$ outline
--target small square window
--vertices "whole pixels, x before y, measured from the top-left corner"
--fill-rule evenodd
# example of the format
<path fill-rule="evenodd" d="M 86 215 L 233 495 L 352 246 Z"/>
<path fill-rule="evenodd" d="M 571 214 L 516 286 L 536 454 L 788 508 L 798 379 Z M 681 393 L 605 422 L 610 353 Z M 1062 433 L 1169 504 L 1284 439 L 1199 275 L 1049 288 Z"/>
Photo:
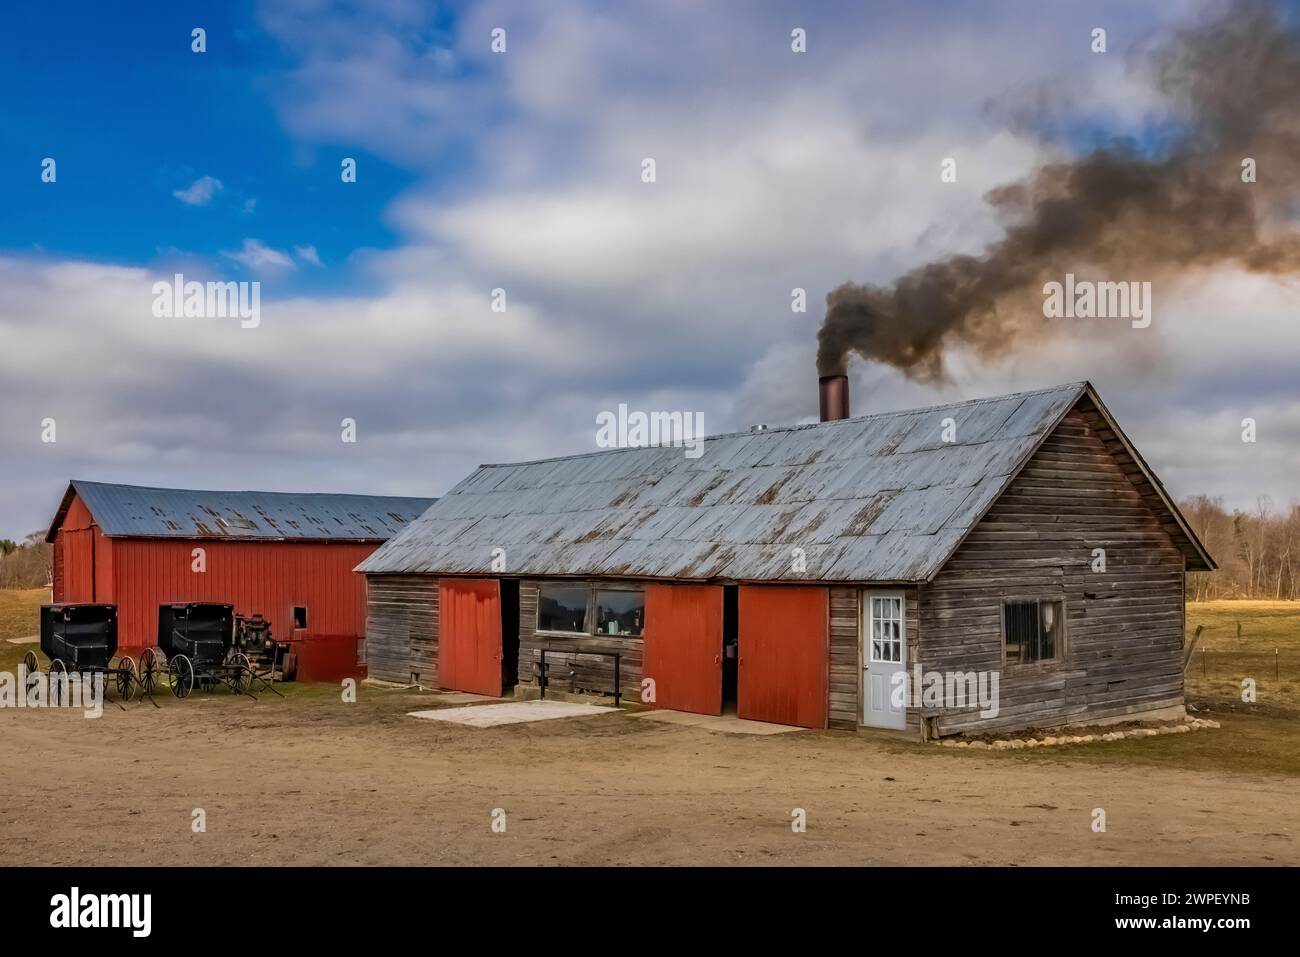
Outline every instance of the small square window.
<path fill-rule="evenodd" d="M 1063 602 L 1056 600 L 1040 600 L 1036 601 L 1009 601 L 1004 604 L 1004 627 L 1007 664 L 1027 664 L 1044 661 L 1056 660 L 1062 652 L 1062 639 L 1064 623 L 1064 613 Z"/>
<path fill-rule="evenodd" d="M 293 625 L 294 629 L 305 629 L 308 627 L 307 608 L 303 606 L 295 606 L 293 609 Z"/>

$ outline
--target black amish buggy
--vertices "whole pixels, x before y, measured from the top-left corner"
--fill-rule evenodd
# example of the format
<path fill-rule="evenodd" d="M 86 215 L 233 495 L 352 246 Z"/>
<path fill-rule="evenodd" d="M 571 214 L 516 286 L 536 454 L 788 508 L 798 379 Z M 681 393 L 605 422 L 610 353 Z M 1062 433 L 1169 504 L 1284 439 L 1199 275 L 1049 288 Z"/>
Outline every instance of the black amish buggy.
<path fill-rule="evenodd" d="M 166 658 L 171 691 L 178 698 L 187 698 L 197 684 L 204 691 L 223 683 L 234 693 L 250 695 L 249 686 L 258 675 L 252 669 L 248 656 L 233 646 L 235 619 L 233 604 L 191 602 L 160 605 L 159 610 L 158 647 Z M 157 654 L 150 648 L 142 658 L 146 683 L 152 688 L 158 666 Z"/>
<path fill-rule="evenodd" d="M 40 649 L 49 660 L 49 686 L 52 703 L 59 704 L 66 692 L 70 673 L 79 674 L 83 680 L 102 674 L 106 686 L 112 678 L 120 701 L 129 701 L 138 696 L 143 686 L 135 661 L 128 655 L 117 656 L 117 606 L 112 604 L 82 603 L 42 605 L 40 615 Z M 36 652 L 29 650 L 23 660 L 29 684 L 40 674 Z"/>

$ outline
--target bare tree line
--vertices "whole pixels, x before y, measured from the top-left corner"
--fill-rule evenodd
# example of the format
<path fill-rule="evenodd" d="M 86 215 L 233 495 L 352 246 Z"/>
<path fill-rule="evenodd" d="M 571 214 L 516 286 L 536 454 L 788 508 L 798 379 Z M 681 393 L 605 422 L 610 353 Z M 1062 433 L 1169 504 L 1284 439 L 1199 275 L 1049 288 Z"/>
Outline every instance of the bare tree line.
<path fill-rule="evenodd" d="M 45 540 L 45 532 L 36 532 L 27 536 L 21 544 L 7 539 L 0 540 L 0 588 L 19 589 L 42 587 L 50 584 L 52 548 Z"/>
<path fill-rule="evenodd" d="M 1297 578 L 1297 565 L 1300 561 L 1300 504 L 1293 503 L 1286 511 L 1275 510 L 1268 496 L 1259 498 L 1253 511 L 1227 510 L 1221 498 L 1197 495 L 1180 503 L 1180 507 L 1198 536 L 1219 564 L 1219 570 L 1209 573 L 1195 572 L 1188 575 L 1188 599 L 1194 601 L 1241 598 L 1280 600 L 1300 600 L 1300 582 Z M 21 543 L 0 539 L 0 588 L 33 588 L 47 586 L 51 580 L 52 547 L 44 541 L 44 532 L 34 532 Z"/>
<path fill-rule="evenodd" d="M 1216 572 L 1188 573 L 1188 598 L 1193 601 L 1240 598 L 1283 600 L 1300 600 L 1300 585 L 1296 576 L 1296 563 L 1300 558 L 1300 504 L 1293 503 L 1287 510 L 1275 510 L 1269 496 L 1259 497 L 1253 510 L 1226 510 L 1222 499 L 1199 495 L 1180 503 L 1180 507 L 1196 533 L 1220 566 Z"/>

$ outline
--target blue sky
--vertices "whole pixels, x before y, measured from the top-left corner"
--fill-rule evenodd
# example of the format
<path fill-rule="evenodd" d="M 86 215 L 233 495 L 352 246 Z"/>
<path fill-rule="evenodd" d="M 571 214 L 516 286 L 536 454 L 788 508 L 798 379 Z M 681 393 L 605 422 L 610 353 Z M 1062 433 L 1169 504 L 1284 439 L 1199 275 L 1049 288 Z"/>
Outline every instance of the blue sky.
<path fill-rule="evenodd" d="M 221 253 L 239 250 L 250 235 L 274 250 L 313 245 L 322 263 L 344 268 L 359 251 L 393 248 L 398 236 L 382 217 L 387 203 L 416 180 L 416 173 L 378 158 L 359 143 L 295 139 L 284 131 L 269 94 L 293 63 L 292 54 L 256 23 L 254 4 L 190 2 L 147 4 L 39 2 L 6 4 L 0 80 L 5 91 L 5 121 L 0 128 L 0 174 L 5 182 L 6 215 L 0 222 L 0 246 L 8 250 L 123 264 L 171 263 L 182 257 L 199 257 L 233 277 L 244 269 Z M 361 280 L 355 271 L 338 268 L 300 273 L 282 289 L 347 289 Z M 420 171 L 435 181 L 450 182 L 463 173 L 463 163 L 450 151 L 436 167 Z M 58 190 L 51 190 L 29 172 L 46 155 L 58 160 Z M 349 189 L 340 189 L 339 164 L 346 155 L 355 158 L 364 172 Z M 174 196 L 206 176 L 221 183 L 207 200 L 201 188 L 189 205 Z M 207 32 L 207 52 L 192 52 L 190 30 L 201 25 Z"/>
<path fill-rule="evenodd" d="M 814 343 L 824 293 L 845 280 L 883 282 L 928 259 L 981 249 L 1000 234 L 984 194 L 1107 136 L 1133 136 L 1147 149 L 1181 122 L 1130 54 L 1198 17 L 1199 0 L 1041 4 L 1013 0 L 924 4 L 644 2 L 482 0 L 451 5 L 402 0 L 261 0 L 255 3 L 10 2 L 0 14 L 0 534 L 15 538 L 47 523 L 69 478 L 199 487 L 440 494 L 478 464 L 590 451 L 598 413 L 617 407 L 701 411 L 707 432 L 810 419 L 816 412 Z M 1176 495 L 1210 492 L 1247 507 L 1260 492 L 1288 502 L 1300 444 L 1300 406 L 1295 397 L 1294 288 L 1225 272 L 1161 299 L 1161 320 L 1140 340 L 1100 331 L 1022 344 L 995 362 L 955 351 L 948 383 L 922 384 L 861 362 L 852 367 L 856 411 L 895 409 L 1091 378 Z M 193 278 L 260 281 L 262 325 L 162 320 L 150 314 L 150 287 L 178 270 Z M 1228 440 L 1245 414 L 1260 416 L 1268 440 L 1246 451 Z M 940 184 L 938 162 L 958 156 L 959 182 Z M 1090 31 L 1106 27 L 1111 51 L 1092 54 Z M 358 443 L 340 443 L 342 418 L 357 419 Z M 357 183 L 340 182 L 341 158 L 357 159 Z M 807 54 L 790 51 L 791 28 L 807 30 Z M 57 159 L 57 183 L 41 183 L 40 161 Z M 790 312 L 793 288 L 807 290 L 808 313 Z M 207 30 L 207 53 L 190 52 L 193 27 Z M 643 158 L 656 158 L 657 183 L 640 181 Z M 57 443 L 40 441 L 45 419 L 58 422 Z M 508 33 L 504 55 L 488 46 L 496 28 Z M 490 309 L 496 288 L 508 292 L 507 313 Z"/>

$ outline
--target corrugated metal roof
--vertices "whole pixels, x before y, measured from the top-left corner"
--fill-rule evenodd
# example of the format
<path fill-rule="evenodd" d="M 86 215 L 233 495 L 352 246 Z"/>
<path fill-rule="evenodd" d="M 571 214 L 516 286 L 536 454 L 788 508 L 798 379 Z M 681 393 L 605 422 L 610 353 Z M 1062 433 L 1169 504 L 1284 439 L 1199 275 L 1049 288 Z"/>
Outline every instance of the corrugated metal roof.
<path fill-rule="evenodd" d="M 507 575 L 601 576 L 762 581 L 922 581 L 937 571 L 1038 445 L 1088 387 L 1084 382 L 1044 390 L 825 423 L 709 437 L 698 459 L 687 458 L 681 446 L 622 449 L 519 464 L 482 466 L 357 568 L 368 573 L 499 574 L 493 567 L 494 549 L 504 548 Z M 944 419 L 955 420 L 956 441 L 944 442 Z M 804 549 L 806 571 L 794 570 L 793 548 Z"/>
<path fill-rule="evenodd" d="M 419 516 L 437 499 L 344 494 L 166 489 L 72 480 L 51 529 L 51 538 L 61 523 L 75 492 L 84 502 L 104 534 L 111 537 L 200 538 L 244 540 L 387 540 Z"/>

